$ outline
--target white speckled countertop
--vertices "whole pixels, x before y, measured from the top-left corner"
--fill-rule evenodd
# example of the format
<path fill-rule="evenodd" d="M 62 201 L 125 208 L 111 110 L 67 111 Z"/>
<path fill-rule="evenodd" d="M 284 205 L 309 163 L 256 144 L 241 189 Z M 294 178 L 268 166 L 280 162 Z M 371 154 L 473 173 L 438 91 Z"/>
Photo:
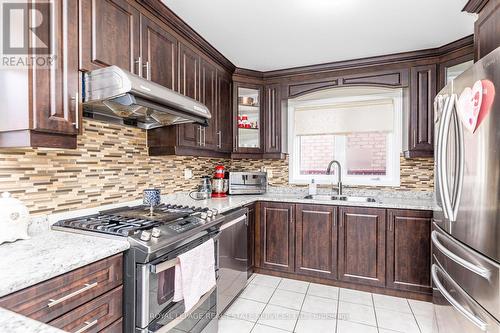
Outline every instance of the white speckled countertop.
<path fill-rule="evenodd" d="M 64 331 L 18 314 L 7 310 L 0 307 L 0 332 L 17 333 L 64 333 Z"/>
<path fill-rule="evenodd" d="M 33 234 L 31 239 L 0 245 L 0 297 L 71 271 L 128 249 L 130 245 L 126 239 L 119 240 L 75 234 L 61 231 L 44 231 Z M 264 201 L 315 204 L 402 209 L 429 210 L 434 210 L 434 201 L 431 193 L 372 191 L 357 191 L 347 190 L 345 194 L 374 197 L 377 202 L 356 202 L 312 200 L 304 199 L 305 193 L 304 189 L 270 188 L 267 194 L 261 195 L 240 195 L 223 198 L 198 201 L 191 199 L 187 193 L 179 193 L 162 196 L 162 202 L 167 203 L 213 208 L 222 213 L 258 201 Z M 0 308 L 0 332 L 23 333 L 27 332 L 42 333 L 58 333 L 62 331 L 42 323 L 4 309 Z M 51 215 L 44 222 L 52 224 L 59 220 L 93 214 L 103 210 L 124 206 L 132 206 L 141 204 L 141 199 L 135 201 Z M 32 223 L 37 228 L 44 230 L 47 226 L 35 219 Z"/>
<path fill-rule="evenodd" d="M 434 201 L 432 197 L 414 196 L 416 197 L 399 197 L 378 195 L 374 196 L 377 202 L 349 202 L 337 200 L 318 200 L 304 199 L 305 193 L 268 193 L 261 195 L 236 195 L 223 198 L 211 199 L 198 201 L 190 198 L 186 193 L 179 193 L 162 196 L 162 202 L 184 205 L 206 207 L 216 209 L 221 213 L 252 203 L 258 201 L 285 202 L 293 203 L 316 204 L 343 206 L 370 207 L 379 208 L 405 209 L 420 210 L 434 210 Z"/>
<path fill-rule="evenodd" d="M 106 238 L 81 235 L 59 231 L 47 231 L 33 236 L 29 239 L 0 245 L 0 297 L 33 285 L 102 259 L 124 251 L 129 248 L 128 240 L 111 240 Z"/>

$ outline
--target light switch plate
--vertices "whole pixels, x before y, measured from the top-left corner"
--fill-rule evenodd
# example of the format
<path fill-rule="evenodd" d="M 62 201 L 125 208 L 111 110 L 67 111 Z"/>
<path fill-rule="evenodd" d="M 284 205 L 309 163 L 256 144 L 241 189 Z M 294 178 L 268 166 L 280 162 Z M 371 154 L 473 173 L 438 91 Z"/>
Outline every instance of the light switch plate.
<path fill-rule="evenodd" d="M 189 179 L 193 178 L 193 174 L 192 169 L 184 169 L 184 176 L 185 180 L 189 180 Z"/>

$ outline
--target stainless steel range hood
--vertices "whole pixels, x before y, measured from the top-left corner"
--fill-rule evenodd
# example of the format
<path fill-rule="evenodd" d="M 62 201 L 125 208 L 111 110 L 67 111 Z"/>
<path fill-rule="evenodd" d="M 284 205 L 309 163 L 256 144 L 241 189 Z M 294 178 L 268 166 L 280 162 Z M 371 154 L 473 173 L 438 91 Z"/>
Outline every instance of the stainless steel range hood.
<path fill-rule="evenodd" d="M 136 126 L 145 129 L 150 129 L 165 126 L 186 123 L 197 123 L 206 127 L 211 116 L 210 112 L 206 106 L 191 98 L 182 95 L 172 90 L 121 69 L 115 65 L 105 68 L 96 70 L 86 73 L 84 77 L 84 94 L 83 103 L 85 116 L 117 123 Z"/>

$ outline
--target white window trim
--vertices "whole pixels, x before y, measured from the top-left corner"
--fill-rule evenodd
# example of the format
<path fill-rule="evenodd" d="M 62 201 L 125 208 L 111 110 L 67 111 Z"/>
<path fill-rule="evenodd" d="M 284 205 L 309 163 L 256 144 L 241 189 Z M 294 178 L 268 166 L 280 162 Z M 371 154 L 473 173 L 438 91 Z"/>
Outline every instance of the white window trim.
<path fill-rule="evenodd" d="M 294 133 L 294 112 L 297 107 L 325 105 L 326 104 L 352 102 L 392 98 L 394 103 L 394 123 L 395 124 L 394 132 L 387 137 L 388 142 L 387 159 L 393 163 L 388 163 L 388 176 L 347 176 L 347 168 L 342 168 L 342 181 L 344 185 L 385 186 L 400 186 L 400 154 L 402 150 L 402 127 L 403 105 L 403 89 L 390 89 L 390 90 L 372 95 L 341 97 L 327 99 L 307 101 L 295 100 L 289 100 L 288 105 L 288 122 L 289 166 L 289 184 L 308 184 L 313 178 L 317 184 L 336 184 L 338 181 L 338 175 L 299 175 L 299 158 L 294 158 L 300 156 L 300 146 L 298 140 Z M 344 156 L 340 156 L 339 161 L 345 161 L 345 151 L 339 150 Z"/>

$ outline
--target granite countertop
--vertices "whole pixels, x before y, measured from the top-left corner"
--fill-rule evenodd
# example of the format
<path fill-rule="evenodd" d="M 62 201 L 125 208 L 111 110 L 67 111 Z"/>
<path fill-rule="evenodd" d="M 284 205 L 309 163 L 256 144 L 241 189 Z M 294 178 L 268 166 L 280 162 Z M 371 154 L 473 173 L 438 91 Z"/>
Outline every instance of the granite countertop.
<path fill-rule="evenodd" d="M 195 200 L 191 198 L 185 193 L 179 193 L 162 196 L 162 202 L 193 206 L 206 207 L 216 209 L 221 213 L 258 201 L 283 202 L 293 203 L 314 204 L 345 206 L 367 207 L 380 208 L 402 209 L 423 210 L 434 210 L 434 201 L 431 196 L 427 197 L 421 196 L 407 197 L 387 196 L 379 195 L 375 196 L 377 202 L 349 202 L 337 200 L 318 200 L 304 199 L 305 193 L 268 193 L 260 195 L 237 195 L 220 198 L 204 200 Z"/>
<path fill-rule="evenodd" d="M 33 285 L 121 252 L 129 248 L 128 240 L 113 240 L 101 237 L 89 236 L 60 231 L 45 231 L 26 240 L 20 240 L 13 243 L 3 243 L 0 247 L 0 297 Z"/>
<path fill-rule="evenodd" d="M 28 318 L 24 316 L 7 310 L 0 307 L 0 332 L 17 333 L 64 333 L 64 331 L 35 320 Z"/>

